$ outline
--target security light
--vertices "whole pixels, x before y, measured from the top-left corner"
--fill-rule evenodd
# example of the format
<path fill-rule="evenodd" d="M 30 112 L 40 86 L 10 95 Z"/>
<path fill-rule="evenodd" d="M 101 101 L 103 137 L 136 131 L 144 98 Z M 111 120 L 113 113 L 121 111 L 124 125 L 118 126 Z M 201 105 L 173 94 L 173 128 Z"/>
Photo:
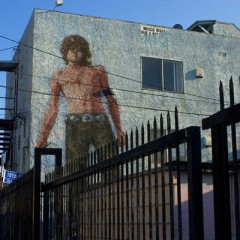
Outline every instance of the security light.
<path fill-rule="evenodd" d="M 56 7 L 63 5 L 63 1 L 61 0 L 56 0 Z"/>

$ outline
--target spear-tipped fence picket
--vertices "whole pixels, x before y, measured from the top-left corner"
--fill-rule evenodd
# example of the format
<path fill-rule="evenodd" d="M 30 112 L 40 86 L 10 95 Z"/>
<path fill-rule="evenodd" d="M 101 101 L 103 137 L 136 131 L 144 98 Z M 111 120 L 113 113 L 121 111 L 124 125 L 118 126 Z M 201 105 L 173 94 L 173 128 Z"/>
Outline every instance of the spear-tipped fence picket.
<path fill-rule="evenodd" d="M 64 237 L 68 239 L 179 239 L 187 238 L 203 240 L 203 228 L 201 176 L 200 128 L 195 127 L 179 130 L 177 112 L 176 108 L 175 113 L 175 125 L 173 130 L 171 126 L 170 114 L 168 112 L 166 125 L 164 129 L 164 117 L 160 116 L 159 124 L 154 118 L 152 126 L 148 121 L 146 128 L 142 125 L 141 130 L 135 129 L 118 141 L 104 146 L 96 151 L 86 155 L 77 162 L 68 162 L 65 167 L 61 167 L 46 176 L 46 180 L 42 190 L 44 194 L 44 214 L 43 218 L 44 226 L 43 231 L 44 239 L 59 238 Z M 184 191 L 181 187 L 181 183 L 187 180 L 189 189 L 184 193 L 187 197 L 188 212 L 183 213 L 189 215 L 183 224 L 182 203 L 181 197 Z M 184 161 L 180 160 L 180 146 L 185 150 Z M 183 225 L 187 223 L 188 227 L 183 230 Z M 86 167 L 80 170 L 84 163 Z"/>
<path fill-rule="evenodd" d="M 61 149 L 35 149 L 35 165 L 31 171 L 0 192 L 0 239 L 8 239 L 12 240 L 21 239 L 41 240 L 54 239 L 60 240 L 73 239 L 116 239 L 123 240 L 180 239 L 204 240 L 203 202 L 201 150 L 200 127 L 190 127 L 180 130 L 177 109 L 175 109 L 174 122 L 167 113 L 166 119 L 161 115 L 159 119 L 154 118 L 153 123 L 143 124 L 140 129 L 137 128 L 116 141 L 87 154 L 80 158 L 75 162 L 69 160 L 62 166 Z M 220 112 L 213 115 L 203 120 L 203 129 L 211 128 L 212 135 L 214 203 L 215 225 L 215 239 L 240 239 L 239 200 L 239 164 L 237 152 L 237 129 L 236 125 L 240 120 L 240 105 L 234 105 L 233 86 L 231 79 L 230 84 L 230 108 L 225 108 L 222 83 L 220 89 Z M 42 155 L 56 155 L 56 166 L 54 171 L 45 175 L 45 180 L 41 184 L 41 163 Z M 231 154 L 229 154 L 227 143 L 229 125 L 231 136 Z"/>

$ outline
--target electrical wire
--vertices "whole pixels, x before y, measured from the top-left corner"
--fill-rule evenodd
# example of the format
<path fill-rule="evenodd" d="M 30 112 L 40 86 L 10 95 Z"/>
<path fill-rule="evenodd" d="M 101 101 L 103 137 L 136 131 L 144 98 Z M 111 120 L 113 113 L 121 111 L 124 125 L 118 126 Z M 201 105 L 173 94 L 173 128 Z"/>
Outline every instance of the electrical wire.
<path fill-rule="evenodd" d="M 10 97 L 0 97 L 0 99 L 7 99 L 14 100 L 16 98 Z"/>
<path fill-rule="evenodd" d="M 64 58 L 55 54 L 53 54 L 31 46 L 20 42 L 9 38 L 1 35 L 0 34 L 0 38 L 2 38 L 6 40 L 14 42 L 18 44 L 32 49 L 57 58 L 64 60 Z M 139 83 L 141 84 L 142 82 L 138 80 L 123 76 L 107 71 L 99 70 L 101 71 L 109 75 L 110 75 L 124 79 Z M 189 93 L 185 93 L 183 94 L 188 95 L 201 98 L 207 99 L 219 102 L 219 100 L 217 99 L 212 98 L 204 96 L 200 96 L 195 94 Z M 84 67 L 89 67 L 93 68 L 95 66 L 86 66 Z M 145 85 L 151 86 L 153 86 L 149 84 L 147 84 Z M 166 89 L 165 87 L 165 90 L 169 90 L 171 89 Z"/>
<path fill-rule="evenodd" d="M 17 46 L 11 46 L 13 47 L 9 47 L 4 49 L 0 49 L 0 51 L 4 51 L 12 49 L 17 48 Z"/>
<path fill-rule="evenodd" d="M 4 39 L 18 44 L 32 49 L 35 50 L 36 50 L 43 53 L 53 56 L 58 58 L 63 59 L 63 58 L 57 55 L 44 51 L 40 49 L 36 48 L 24 43 L 14 40 L 4 36 L 0 35 L 0 38 L 3 38 Z"/>
<path fill-rule="evenodd" d="M 166 95 L 160 94 L 151 93 L 147 92 L 141 92 L 127 89 L 117 88 L 113 88 L 119 91 L 127 92 L 131 93 L 135 93 L 145 95 L 160 97 L 172 98 L 173 99 L 184 100 L 200 102 L 216 104 L 219 104 L 219 100 L 213 99 L 210 100 L 214 100 L 217 102 L 212 102 L 196 99 L 191 99 L 180 97 Z M 27 76 L 39 78 L 43 79 L 42 78 L 50 80 L 52 79 L 48 77 L 34 75 L 30 74 L 22 73 L 22 75 Z M 79 85 L 91 86 L 96 87 L 108 88 L 110 87 L 103 87 L 99 85 L 94 85 L 87 83 L 79 83 Z M 68 82 L 67 80 L 60 78 L 58 79 L 63 82 Z"/>
<path fill-rule="evenodd" d="M 139 109 L 150 110 L 156 111 L 169 112 L 175 112 L 172 110 L 160 109 L 148 107 L 137 106 L 125 104 L 120 104 L 108 101 L 109 104 L 116 104 L 119 106 L 123 107 L 127 107 Z M 61 97 L 66 98 L 60 94 L 61 95 L 54 95 L 54 94 L 37 91 L 22 89 L 18 88 L 14 90 L 25 92 L 39 94 L 48 96 L 52 96 Z M 197 113 L 187 112 L 179 111 L 179 113 L 184 114 L 194 115 L 199 116 L 208 116 L 212 115 L 210 113 L 208 114 Z M 70 97 L 67 99 L 72 99 L 84 101 L 87 101 L 95 103 L 102 103 L 102 102 L 89 99 L 78 98 L 74 97 Z M 2 85 L 0 85 L 1 88 L 7 88 L 11 89 L 11 87 L 7 87 Z"/>
<path fill-rule="evenodd" d="M 169 98 L 186 100 L 193 101 L 200 101 L 205 102 L 207 101 L 193 99 L 189 99 L 164 95 L 155 94 L 151 93 L 141 92 L 131 90 L 121 89 L 116 89 L 116 90 L 129 92 L 134 93 L 145 94 L 155 96 L 167 97 Z M 41 52 L 64 60 L 63 58 L 59 56 L 42 50 L 28 45 L 14 40 L 1 35 L 0 34 L 0 38 L 6 39 L 6 40 L 14 42 L 19 44 L 20 45 L 25 46 L 30 48 Z M 118 77 L 125 79 L 127 79 L 138 83 L 142 83 L 140 81 L 130 78 L 118 75 L 110 72 L 104 71 L 104 73 Z M 143 109 L 147 109 L 157 111 L 169 111 L 167 110 L 161 110 L 153 108 L 145 107 L 134 106 L 126 105 L 121 104 L 121 106 L 138 108 Z M 213 98 L 205 97 L 193 94 L 185 93 L 187 95 L 193 96 L 195 97 L 207 99 L 219 102 L 219 100 Z M 52 95 L 46 93 L 35 91 L 25 90 L 21 89 L 17 89 L 17 90 L 22 91 L 40 94 L 47 95 Z M 191 114 L 208 116 L 211 114 L 199 114 L 187 112 L 178 112 L 180 113 Z M 80 100 L 87 101 L 91 101 L 93 100 L 83 99 L 77 99 Z M 37 77 L 46 78 L 48 77 L 34 76 Z M 87 66 L 90 67 L 95 67 L 93 66 Z M 4 87 L 5 86 L 0 86 L 0 87 Z M 87 84 L 85 85 L 89 85 L 91 84 Z M 218 104 L 216 103 L 214 102 L 214 104 Z"/>

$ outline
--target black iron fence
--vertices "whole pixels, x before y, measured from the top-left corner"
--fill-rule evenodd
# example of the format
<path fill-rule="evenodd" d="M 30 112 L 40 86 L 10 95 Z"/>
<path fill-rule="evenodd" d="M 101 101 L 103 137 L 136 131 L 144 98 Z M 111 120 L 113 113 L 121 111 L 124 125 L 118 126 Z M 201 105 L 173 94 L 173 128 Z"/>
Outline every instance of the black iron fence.
<path fill-rule="evenodd" d="M 222 83 L 220 85 L 220 111 L 202 121 L 202 129 L 211 129 L 212 141 L 212 152 L 213 174 L 214 198 L 215 233 L 216 239 L 223 239 L 227 240 L 232 239 L 240 239 L 240 229 L 239 194 L 240 190 L 239 181 L 240 174 L 239 167 L 240 165 L 238 153 L 239 149 L 239 141 L 237 131 L 239 132 L 240 113 L 240 104 L 235 105 L 234 100 L 234 93 L 232 77 L 229 84 L 230 102 L 230 107 L 226 108 L 225 109 L 224 94 Z"/>
<path fill-rule="evenodd" d="M 143 126 L 139 135 L 137 129 L 135 134 L 131 133 L 130 138 L 126 137 L 125 141 L 126 145 L 122 144 L 121 153 L 104 160 L 114 152 L 118 149 L 117 144 L 107 146 L 99 151 L 90 154 L 80 161 L 89 164 L 85 169 L 80 170 L 77 163 L 70 163 L 65 166 L 46 176 L 46 181 L 43 186 L 44 198 L 44 219 L 43 239 L 167 239 L 203 239 L 203 222 L 201 168 L 200 128 L 194 127 L 176 131 L 150 142 L 150 124 L 147 125 L 147 139 L 145 144 L 145 132 Z M 187 162 L 180 163 L 180 148 L 181 144 L 185 144 Z M 184 193 L 187 198 L 187 210 L 182 211 L 183 202 L 181 198 Z M 155 120 L 153 126 L 153 133 L 157 137 L 157 125 Z M 187 187 L 182 190 L 182 183 L 187 181 Z M 188 224 L 187 230 L 183 230 L 183 224 Z M 163 133 L 163 127 L 159 131 Z M 141 146 L 139 141 L 141 135 Z"/>
<path fill-rule="evenodd" d="M 195 126 L 179 130 L 177 109 L 175 115 L 174 126 L 171 128 L 170 114 L 167 115 L 167 123 L 165 127 L 163 117 L 138 129 L 116 142 L 112 143 L 84 156 L 77 162 L 68 162 L 65 166 L 61 166 L 61 149 L 35 149 L 35 166 L 31 171 L 0 192 L 0 239 L 55 239 L 59 240 L 76 239 L 161 239 L 179 239 L 204 240 L 204 236 L 202 174 L 200 128 Z M 215 225 L 215 235 L 213 239 L 240 239 L 239 202 L 239 164 L 237 152 L 237 124 L 240 120 L 240 105 L 234 105 L 233 87 L 230 81 L 230 95 L 231 103 L 229 108 L 224 109 L 223 93 L 221 89 L 221 111 L 208 118 L 203 120 L 203 129 L 211 128 L 212 136 L 213 164 L 208 164 L 213 170 L 214 205 Z M 56 163 L 55 170 L 45 176 L 45 180 L 41 184 L 41 161 L 42 155 L 55 155 Z"/>
<path fill-rule="evenodd" d="M 32 170 L 26 174 L 18 180 L 7 187 L 3 188 L 3 189 L 0 193 L 0 239 L 7 239 L 11 240 L 20 239 L 24 239 L 29 240 L 34 239 L 34 230 L 33 226 L 34 218 L 34 204 L 33 194 L 35 186 L 34 179 L 34 170 Z"/>

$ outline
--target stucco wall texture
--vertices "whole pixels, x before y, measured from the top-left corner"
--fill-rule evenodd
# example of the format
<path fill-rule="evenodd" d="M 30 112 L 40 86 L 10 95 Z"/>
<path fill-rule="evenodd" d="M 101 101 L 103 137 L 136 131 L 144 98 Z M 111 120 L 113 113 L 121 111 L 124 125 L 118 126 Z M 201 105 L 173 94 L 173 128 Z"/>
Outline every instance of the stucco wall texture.
<path fill-rule="evenodd" d="M 103 65 L 108 73 L 110 87 L 115 89 L 115 97 L 119 105 L 123 130 L 129 131 L 137 126 L 139 127 L 155 117 L 159 118 L 160 114 L 166 115 L 168 110 L 172 113 L 177 105 L 178 106 L 180 129 L 192 125 L 201 126 L 201 119 L 219 110 L 219 80 L 223 81 L 224 89 L 228 93 L 228 81 L 232 75 L 235 85 L 236 101 L 239 101 L 239 85 L 238 80 L 239 76 L 240 50 L 240 39 L 236 37 L 202 33 L 184 30 L 162 27 L 163 31 L 154 35 L 142 35 L 140 31 L 143 24 L 137 23 L 70 14 L 43 10 L 35 10 L 21 41 L 32 46 L 32 49 L 21 44 L 20 53 L 14 57 L 18 60 L 24 74 L 19 82 L 19 88 L 26 88 L 31 90 L 31 94 L 25 95 L 19 103 L 19 111 L 24 112 L 27 119 L 27 130 L 26 134 L 29 139 L 29 150 L 30 162 L 27 166 L 31 167 L 33 158 L 33 150 L 40 133 L 40 128 L 44 112 L 48 106 L 50 89 L 49 84 L 52 74 L 65 66 L 59 51 L 61 43 L 64 37 L 73 34 L 81 35 L 89 42 L 92 53 L 92 59 L 93 65 Z M 141 57 L 148 57 L 182 61 L 183 65 L 184 85 L 184 93 L 176 93 L 145 89 L 142 88 L 141 63 Z M 65 116 L 67 112 L 65 98 L 60 98 L 59 112 L 56 123 L 49 138 L 49 147 L 59 147 L 65 149 Z M 221 33 L 220 29 L 227 28 L 237 34 L 238 30 L 232 25 L 221 26 L 216 24 L 215 28 Z M 210 148 L 205 148 L 203 143 L 203 161 L 210 161 Z M 204 72 L 204 78 L 196 78 L 195 68 L 202 68 Z M 208 132 L 204 131 L 201 136 L 208 136 Z"/>

